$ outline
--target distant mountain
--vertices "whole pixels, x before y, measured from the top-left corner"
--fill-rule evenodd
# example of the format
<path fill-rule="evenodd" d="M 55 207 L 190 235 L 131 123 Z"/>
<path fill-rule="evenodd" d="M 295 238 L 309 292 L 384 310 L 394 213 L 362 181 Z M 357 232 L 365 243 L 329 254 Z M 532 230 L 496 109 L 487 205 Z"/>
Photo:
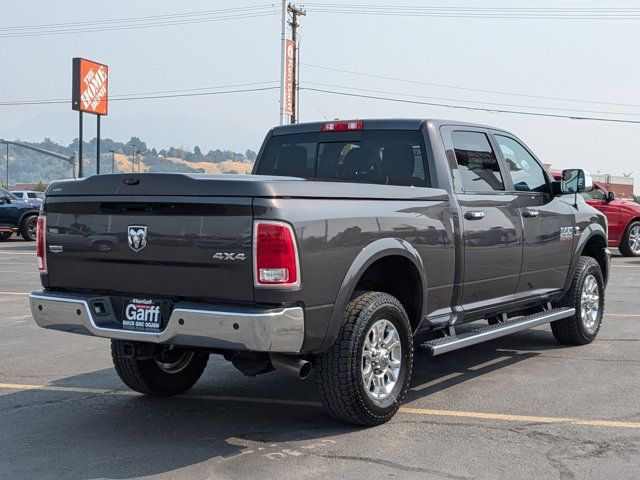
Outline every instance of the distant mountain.
<path fill-rule="evenodd" d="M 173 147 L 158 150 L 149 146 L 140 137 L 131 137 L 127 143 L 115 141 L 109 138 L 103 138 L 101 142 L 101 173 L 122 172 L 163 172 L 248 174 L 251 170 L 257 153 L 250 149 L 241 153 L 230 150 L 211 149 L 206 154 L 198 145 L 191 150 Z M 21 147 L 11 146 L 9 164 L 9 183 L 47 183 L 54 180 L 74 177 L 75 173 L 71 165 L 65 161 Z M 37 147 L 71 156 L 77 152 L 79 145 L 77 139 L 67 145 L 61 145 L 46 137 L 43 142 L 23 142 Z M 87 142 L 83 142 L 83 166 L 84 176 L 96 174 L 96 138 Z M 3 160 L 0 164 L 0 184 L 6 182 L 6 165 Z M 133 158 L 134 147 L 136 154 Z"/>
<path fill-rule="evenodd" d="M 247 149 L 257 150 L 264 137 L 264 132 L 259 132 L 225 121 L 210 121 L 189 117 L 143 114 L 138 114 L 128 117 L 103 117 L 101 124 L 101 136 L 105 138 L 128 138 L 133 132 L 159 148 L 166 148 L 172 145 L 191 147 L 198 145 L 203 149 L 221 148 L 244 152 Z M 44 113 L 12 129 L 0 130 L 0 138 L 17 139 L 28 141 L 39 141 L 44 138 L 49 138 L 62 143 L 69 143 L 78 136 L 78 115 L 70 111 Z M 91 115 L 84 115 L 85 131 L 94 135 L 95 117 Z"/>

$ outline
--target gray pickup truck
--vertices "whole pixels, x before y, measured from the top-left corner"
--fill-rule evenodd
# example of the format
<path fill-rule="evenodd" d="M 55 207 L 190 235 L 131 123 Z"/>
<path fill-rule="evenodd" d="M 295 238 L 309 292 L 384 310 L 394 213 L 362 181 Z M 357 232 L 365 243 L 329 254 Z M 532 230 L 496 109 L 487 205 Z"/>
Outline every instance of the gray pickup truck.
<path fill-rule="evenodd" d="M 249 377 L 278 369 L 303 378 L 314 372 L 321 400 L 337 419 L 371 426 L 387 421 L 396 413 L 410 383 L 415 352 L 433 356 L 550 322 L 554 337 L 563 344 L 586 344 L 594 340 L 601 326 L 610 260 L 605 216 L 583 202 L 578 193 L 591 189 L 590 177 L 581 170 L 564 170 L 562 181 L 555 181 L 521 140 L 508 132 L 485 126 L 448 121 L 393 119 L 300 124 L 273 128 L 267 135 L 251 176 L 164 174 L 99 175 L 76 181 L 55 182 L 48 189 L 38 224 L 37 252 L 43 289 L 29 297 L 35 322 L 45 328 L 110 338 L 114 368 L 127 386 L 148 395 L 174 395 L 191 388 L 202 374 L 211 353 L 221 355 Z"/>

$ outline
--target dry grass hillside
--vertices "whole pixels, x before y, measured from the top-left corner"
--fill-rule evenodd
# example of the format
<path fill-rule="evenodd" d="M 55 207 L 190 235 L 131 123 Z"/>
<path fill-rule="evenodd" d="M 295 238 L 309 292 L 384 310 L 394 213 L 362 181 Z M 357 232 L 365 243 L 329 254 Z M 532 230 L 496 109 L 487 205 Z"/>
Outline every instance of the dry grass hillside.
<path fill-rule="evenodd" d="M 169 158 L 171 161 L 184 164 L 193 168 L 201 168 L 205 170 L 205 173 L 217 174 L 226 173 L 248 174 L 252 171 L 253 164 L 251 163 L 231 161 L 224 161 L 220 163 L 202 162 L 188 162 L 190 161 L 174 158 Z"/>
<path fill-rule="evenodd" d="M 254 165 L 251 163 L 232 161 L 224 161 L 220 163 L 204 162 L 192 162 L 178 158 L 168 157 L 163 159 L 176 164 L 176 170 L 180 171 L 180 165 L 197 169 L 202 168 L 206 173 L 215 174 L 233 173 L 242 174 L 249 174 Z M 116 167 L 116 172 L 132 172 L 132 167 L 131 156 L 123 154 L 115 153 Z M 139 168 L 141 172 L 147 172 L 149 168 L 142 157 L 138 157 L 140 164 Z M 109 171 L 111 166 L 109 161 L 103 167 L 104 171 Z M 138 171 L 138 164 L 136 163 L 135 169 Z"/>

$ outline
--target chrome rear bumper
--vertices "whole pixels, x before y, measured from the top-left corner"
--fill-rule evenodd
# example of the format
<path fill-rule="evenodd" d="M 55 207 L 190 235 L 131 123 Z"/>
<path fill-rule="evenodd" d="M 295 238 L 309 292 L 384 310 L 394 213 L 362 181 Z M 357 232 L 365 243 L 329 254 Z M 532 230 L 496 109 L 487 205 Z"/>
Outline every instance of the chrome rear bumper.
<path fill-rule="evenodd" d="M 30 299 L 32 314 L 37 324 L 44 328 L 114 339 L 156 343 L 187 347 L 195 347 L 264 352 L 299 353 L 304 339 L 304 313 L 301 307 L 266 309 L 243 307 L 232 308 L 212 305 L 181 302 L 176 304 L 164 330 L 160 332 L 147 332 L 105 327 L 100 325 L 100 319 L 95 315 L 90 306 L 95 299 L 102 299 L 106 297 L 95 297 L 78 294 L 43 292 L 32 292 Z"/>

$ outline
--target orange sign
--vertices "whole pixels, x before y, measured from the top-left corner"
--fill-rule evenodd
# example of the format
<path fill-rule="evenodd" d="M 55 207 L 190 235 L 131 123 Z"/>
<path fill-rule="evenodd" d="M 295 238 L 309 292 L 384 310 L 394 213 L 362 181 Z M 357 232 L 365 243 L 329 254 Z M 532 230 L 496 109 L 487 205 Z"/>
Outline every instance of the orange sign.
<path fill-rule="evenodd" d="M 294 55 L 295 43 L 291 40 L 285 40 L 285 58 L 284 87 L 283 110 L 284 115 L 293 115 L 294 76 Z"/>
<path fill-rule="evenodd" d="M 108 107 L 108 66 L 80 58 L 73 58 L 73 82 L 72 109 L 99 115 L 107 115 Z"/>

